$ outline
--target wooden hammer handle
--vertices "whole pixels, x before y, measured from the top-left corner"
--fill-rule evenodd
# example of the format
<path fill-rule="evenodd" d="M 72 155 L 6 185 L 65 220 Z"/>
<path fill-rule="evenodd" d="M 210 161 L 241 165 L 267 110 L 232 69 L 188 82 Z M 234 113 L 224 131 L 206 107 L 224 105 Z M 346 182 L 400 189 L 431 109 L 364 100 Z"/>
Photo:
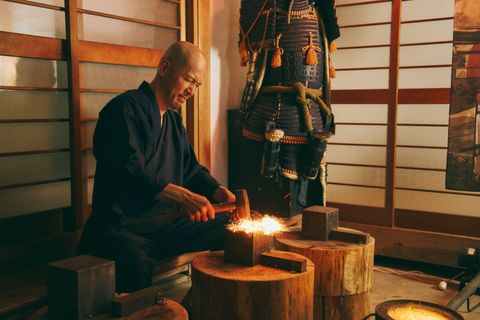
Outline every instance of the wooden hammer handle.
<path fill-rule="evenodd" d="M 225 203 L 213 204 L 212 206 L 214 209 L 215 213 L 236 210 L 237 206 L 238 205 L 234 202 L 228 202 L 230 203 Z M 180 218 L 187 217 L 185 212 L 181 210 L 176 210 L 178 211 L 174 211 L 168 212 L 166 214 L 166 218 L 167 222 L 171 222 Z"/>

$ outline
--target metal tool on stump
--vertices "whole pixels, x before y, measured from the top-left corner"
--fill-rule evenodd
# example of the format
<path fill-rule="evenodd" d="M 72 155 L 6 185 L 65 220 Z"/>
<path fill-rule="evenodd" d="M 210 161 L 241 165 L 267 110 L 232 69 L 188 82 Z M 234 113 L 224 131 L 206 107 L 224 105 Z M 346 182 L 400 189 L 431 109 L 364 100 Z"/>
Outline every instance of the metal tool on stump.
<path fill-rule="evenodd" d="M 325 241 L 330 240 L 336 240 L 361 244 L 368 244 L 370 240 L 370 234 L 350 229 L 340 228 L 338 227 L 339 215 L 339 209 L 320 206 L 313 206 L 303 210 L 302 215 L 302 237 Z"/>

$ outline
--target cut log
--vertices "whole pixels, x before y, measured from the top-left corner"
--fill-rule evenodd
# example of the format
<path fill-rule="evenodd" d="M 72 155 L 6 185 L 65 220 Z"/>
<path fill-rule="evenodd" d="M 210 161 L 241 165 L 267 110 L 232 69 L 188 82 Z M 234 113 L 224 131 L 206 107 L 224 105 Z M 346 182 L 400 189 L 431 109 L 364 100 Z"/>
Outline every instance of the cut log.
<path fill-rule="evenodd" d="M 192 291 L 193 319 L 230 319 L 234 320 L 247 319 L 313 319 L 313 281 L 314 267 L 312 262 L 308 259 L 306 271 L 302 273 L 293 273 L 285 270 L 259 265 L 250 267 L 224 262 L 224 252 L 214 252 L 195 258 L 192 264 Z M 297 259 L 302 257 L 297 254 L 286 252 L 285 254 Z"/>
<path fill-rule="evenodd" d="M 302 238 L 301 228 L 293 228 L 293 231 L 275 236 L 275 248 L 300 254 L 311 260 L 315 264 L 314 307 L 314 319 L 327 320 L 361 319 L 370 313 L 369 298 L 369 292 L 373 283 L 374 248 L 375 240 L 371 236 L 367 244 L 357 244 L 335 240 L 321 241 Z M 351 229 L 339 228 L 347 231 Z"/>

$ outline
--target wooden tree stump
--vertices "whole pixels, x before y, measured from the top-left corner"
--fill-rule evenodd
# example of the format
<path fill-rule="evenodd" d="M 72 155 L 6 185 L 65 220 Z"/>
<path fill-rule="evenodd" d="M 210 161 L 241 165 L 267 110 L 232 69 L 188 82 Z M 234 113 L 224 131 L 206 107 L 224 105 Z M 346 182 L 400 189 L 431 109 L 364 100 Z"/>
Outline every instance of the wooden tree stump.
<path fill-rule="evenodd" d="M 229 319 L 233 320 L 248 319 L 273 319 L 277 320 L 298 319 L 313 319 L 313 299 L 314 267 L 311 261 L 307 259 L 307 269 L 303 274 L 260 265 L 250 267 L 224 262 L 224 252 L 213 252 L 195 258 L 192 264 L 192 291 L 193 319 Z M 293 258 L 303 258 L 296 253 L 284 252 Z"/>
<path fill-rule="evenodd" d="M 109 313 L 99 315 L 89 318 L 93 320 L 114 320 L 112 319 L 121 320 L 152 320 L 156 319 L 169 320 L 188 320 L 188 314 L 184 307 L 183 307 L 178 303 L 172 300 L 164 298 L 164 305 L 155 305 L 138 311 L 128 316 L 119 318 L 114 317 Z M 43 307 L 26 320 L 57 320 L 60 318 L 48 314 L 48 307 Z"/>
<path fill-rule="evenodd" d="M 372 236 L 368 244 L 357 244 L 333 240 L 324 241 L 307 239 L 302 237 L 301 228 L 297 227 L 288 232 L 275 236 L 275 249 L 297 253 L 306 257 L 314 263 L 315 267 L 314 302 L 314 319 L 321 320 L 340 320 L 361 319 L 370 313 L 370 296 L 369 291 L 372 287 L 373 281 L 374 247 L 375 242 Z M 342 230 L 350 230 L 352 229 L 338 228 Z"/>

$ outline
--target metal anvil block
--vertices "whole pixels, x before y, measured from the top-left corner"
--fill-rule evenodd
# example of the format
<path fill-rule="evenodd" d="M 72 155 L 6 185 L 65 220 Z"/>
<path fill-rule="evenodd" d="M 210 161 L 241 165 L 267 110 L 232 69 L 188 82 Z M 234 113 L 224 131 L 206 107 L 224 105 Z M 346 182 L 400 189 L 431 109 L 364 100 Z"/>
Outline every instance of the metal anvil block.
<path fill-rule="evenodd" d="M 49 315 L 65 319 L 81 319 L 108 312 L 111 302 L 115 297 L 115 262 L 87 255 L 82 255 L 71 258 L 51 263 L 47 265 L 47 289 L 48 311 Z"/>
<path fill-rule="evenodd" d="M 314 206 L 307 208 L 302 211 L 302 237 L 325 241 L 330 239 L 331 235 L 331 231 L 338 228 L 339 214 L 339 210 L 335 208 L 319 206 Z"/>
<path fill-rule="evenodd" d="M 252 267 L 256 265 L 260 264 L 261 255 L 262 253 L 271 251 L 271 236 L 258 232 L 248 234 L 242 231 L 233 232 L 225 228 L 225 257 L 224 261 L 227 263 L 233 263 Z"/>

